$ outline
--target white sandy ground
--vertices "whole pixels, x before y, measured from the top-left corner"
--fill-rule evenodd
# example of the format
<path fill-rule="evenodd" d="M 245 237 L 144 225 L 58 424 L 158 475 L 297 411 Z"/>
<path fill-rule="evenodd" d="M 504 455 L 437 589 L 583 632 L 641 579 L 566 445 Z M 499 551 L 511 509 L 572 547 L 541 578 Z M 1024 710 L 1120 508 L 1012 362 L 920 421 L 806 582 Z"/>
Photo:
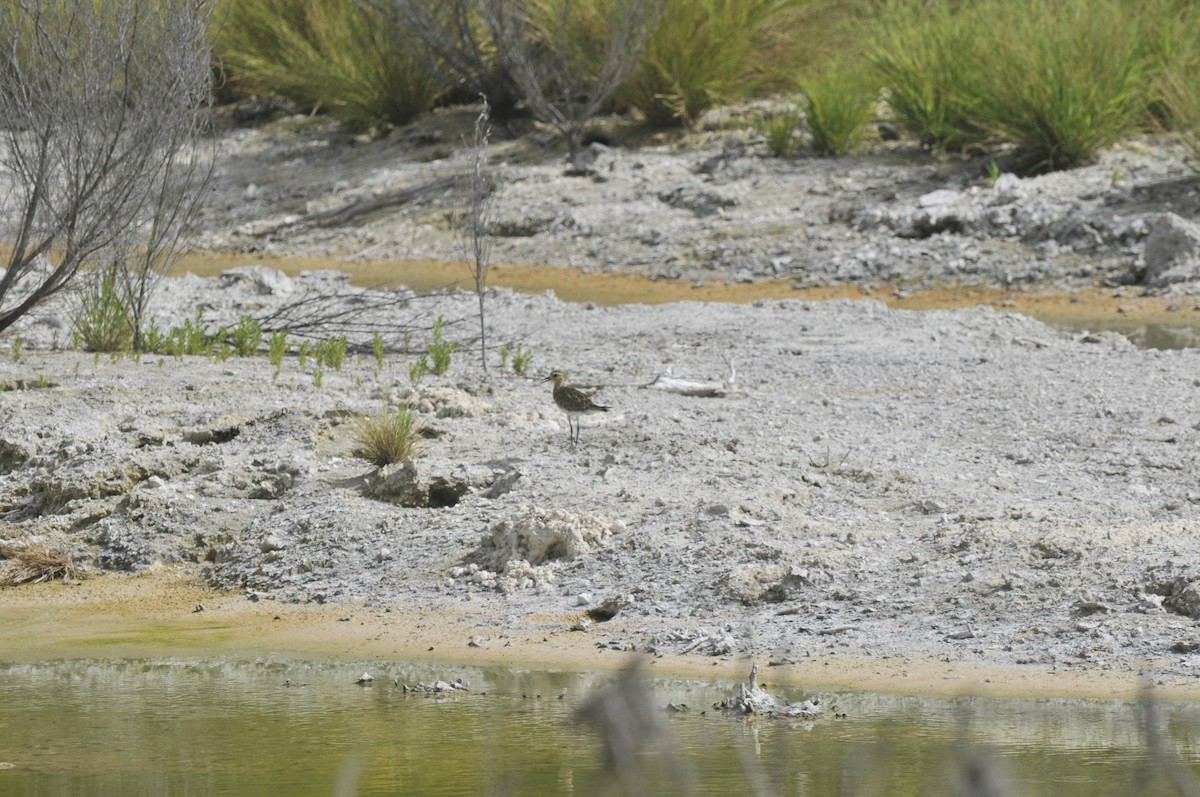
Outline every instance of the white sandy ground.
<path fill-rule="evenodd" d="M 907 313 L 870 301 L 592 306 L 497 290 L 488 295 L 489 333 L 495 346 L 521 344 L 535 354 L 529 379 L 500 371 L 495 347 L 490 378 L 461 350 L 448 374 L 411 387 L 399 327 L 446 317 L 450 339 L 471 342 L 473 297 L 390 295 L 388 305 L 368 310 L 369 295 L 326 273 L 295 279 L 253 268 L 215 279 L 170 279 L 155 310 L 164 328 L 194 315 L 225 324 L 305 296 L 338 296 L 358 319 L 386 329 L 392 349 L 380 370 L 369 353 L 323 375 L 320 388 L 292 354 L 276 380 L 266 358 L 117 360 L 50 348 L 70 337 L 61 305 L 28 320 L 21 357 L 0 356 L 0 437 L 0 538 L 59 544 L 104 573 L 78 583 L 0 589 L 0 647 L 7 659 L 110 653 L 286 651 L 300 655 L 528 662 L 614 668 L 635 651 L 674 671 L 741 675 L 756 658 L 778 682 L 909 691 L 1127 695 L 1152 682 L 1176 696 L 1200 697 L 1200 588 L 1197 379 L 1200 351 L 1137 350 L 1119 335 L 1059 332 L 1022 316 L 982 308 Z M 1146 219 L 1165 209 L 1195 214 L 1196 192 L 1167 148 L 1131 142 L 1079 172 L 1011 183 L 1002 197 L 980 184 L 975 165 L 897 150 L 840 161 L 775 162 L 743 135 L 713 134 L 694 145 L 602 152 L 598 179 L 563 178 L 559 162 L 522 139 L 497 147 L 507 162 L 497 213 L 513 234 L 498 240 L 497 259 L 739 284 L 773 277 L 814 285 L 1086 290 L 1135 278 Z M 227 135 L 203 243 L 222 252 L 454 259 L 449 193 L 329 228 L 280 222 L 458 169 L 456 157 L 437 163 L 439 115 L 426 125 L 371 144 L 327 132 L 237 131 Z M 398 486 L 352 455 L 352 421 L 406 399 L 427 429 L 411 484 Z M 611 412 L 585 419 L 579 447 L 566 445 L 566 423 L 537 379 L 554 366 L 600 391 Z M 646 387 L 658 375 L 719 382 L 735 364 L 735 384 L 724 397 L 690 397 Z M 930 233 L 924 195 L 957 190 L 958 228 Z M 586 610 L 616 605 L 615 619 L 579 626 Z M 402 506 L 416 489 L 444 506 Z"/>
<path fill-rule="evenodd" d="M 919 670 L 914 682 L 930 688 L 940 667 L 1002 673 L 1004 686 L 1080 671 L 1131 691 L 1146 678 L 1188 689 L 1199 668 L 1192 582 L 1197 576 L 1197 410 L 1193 398 L 1200 350 L 1137 350 L 1118 337 L 1061 333 L 1022 316 L 977 309 L 920 313 L 893 311 L 876 302 L 631 305 L 599 309 L 499 291 L 489 301 L 496 340 L 521 340 L 535 352 L 535 372 L 568 366 L 577 382 L 600 385 L 611 412 L 585 419 L 581 444 L 573 449 L 546 385 L 505 372 L 487 380 L 463 351 L 449 373 L 411 388 L 402 356 L 378 369 L 370 355 L 325 374 L 319 388 L 293 357 L 276 380 L 266 358 L 109 360 L 79 353 L 32 350 L 0 361 L 0 379 L 26 387 L 0 393 L 0 436 L 10 469 L 0 477 L 9 538 L 45 535 L 110 568 L 135 571 L 180 562 L 278 614 L 291 602 L 332 605 L 334 614 L 382 617 L 391 629 L 426 626 L 408 653 L 429 641 L 445 656 L 543 656 L 541 638 L 565 639 L 580 665 L 605 666 L 636 650 L 743 668 L 747 654 L 809 675 L 831 661 L 881 662 L 879 672 Z M 352 456 L 352 419 L 403 397 L 417 409 L 427 432 L 414 481 L 458 501 L 439 508 L 398 506 L 404 489 L 379 488 L 376 469 Z M 167 292 L 183 307 L 203 298 L 217 316 L 291 297 L 309 282 L 331 292 L 338 281 L 319 275 L 294 281 L 255 270 L 219 279 L 178 281 Z M 720 381 L 733 361 L 737 386 L 722 398 L 689 397 L 645 387 L 657 374 Z M 425 312 L 466 318 L 473 296 L 418 299 L 399 294 Z M 616 620 L 569 632 L 585 611 L 613 600 L 621 607 Z M 3 592 L 5 600 L 22 602 L 22 588 Z M 342 287 L 350 302 L 363 292 Z"/>

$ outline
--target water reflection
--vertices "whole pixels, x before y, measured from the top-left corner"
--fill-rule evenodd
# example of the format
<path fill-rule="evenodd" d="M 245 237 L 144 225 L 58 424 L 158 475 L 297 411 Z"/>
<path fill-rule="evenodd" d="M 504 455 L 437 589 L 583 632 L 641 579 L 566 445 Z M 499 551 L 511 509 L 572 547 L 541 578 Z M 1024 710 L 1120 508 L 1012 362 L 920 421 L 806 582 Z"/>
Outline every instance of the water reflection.
<path fill-rule="evenodd" d="M 79 661 L 0 666 L 0 763 L 0 795 L 345 795 L 600 794 L 611 786 L 599 737 L 573 719 L 585 698 L 613 678 L 607 674 L 350 662 L 156 660 L 152 661 Z M 920 795 L 952 794 L 963 761 L 986 760 L 988 775 L 1007 779 L 1006 793 L 1028 795 L 1174 794 L 1148 760 L 1141 709 L 1128 701 L 944 699 L 842 693 L 821 696 L 848 718 L 793 723 L 726 716 L 709 708 L 734 686 L 654 678 L 649 684 L 656 708 L 687 703 L 688 712 L 660 714 L 690 777 L 678 778 L 661 753 L 644 753 L 637 771 L 649 794 Z M 1167 703 L 1160 708 L 1172 753 L 1188 763 L 1200 760 L 1200 705 Z M 473 691 L 446 695 L 406 694 L 401 685 L 462 677 Z M 368 688 L 353 684 L 365 668 L 376 678 Z"/>

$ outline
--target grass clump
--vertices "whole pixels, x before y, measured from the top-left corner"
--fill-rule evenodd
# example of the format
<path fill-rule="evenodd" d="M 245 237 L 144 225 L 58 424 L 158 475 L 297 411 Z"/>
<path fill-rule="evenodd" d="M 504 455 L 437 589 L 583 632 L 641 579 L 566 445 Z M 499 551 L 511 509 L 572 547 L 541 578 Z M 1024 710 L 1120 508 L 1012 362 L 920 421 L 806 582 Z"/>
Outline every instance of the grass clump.
<path fill-rule="evenodd" d="M 344 363 L 347 350 L 347 340 L 345 336 L 334 336 L 317 344 L 315 348 L 315 357 L 318 367 L 328 367 L 340 372 Z"/>
<path fill-rule="evenodd" d="M 1146 43 L 1144 19 L 1124 0 L 1089 0 L 1047 4 L 1033 0 L 1010 0 L 984 5 L 980 31 L 988 31 L 981 53 L 989 79 L 977 107 L 981 125 L 1016 143 L 1030 171 L 1046 171 L 1073 166 L 1092 157 L 1096 151 L 1111 144 L 1146 120 L 1147 85 L 1153 81 Z"/>
<path fill-rule="evenodd" d="M 1200 6 L 1190 3 L 1180 4 L 1171 0 L 1161 0 L 1151 5 L 1157 13 L 1148 24 L 1148 29 L 1154 33 L 1148 37 L 1152 44 L 1150 57 L 1160 68 L 1157 91 L 1150 107 L 1156 124 L 1176 131 L 1187 151 L 1193 168 L 1200 171 Z"/>
<path fill-rule="evenodd" d="M 980 67 L 975 50 L 978 45 L 977 15 L 960 10 L 960 4 L 945 0 L 933 0 L 928 4 L 899 0 L 883 0 L 865 48 L 867 57 L 887 90 L 891 109 L 905 128 L 937 153 L 983 140 L 988 133 L 978 123 Z"/>
<path fill-rule="evenodd" d="M 414 386 L 419 385 L 424 378 L 430 371 L 430 363 L 427 355 L 422 354 L 409 365 L 409 375 L 410 381 Z"/>
<path fill-rule="evenodd" d="M 121 288 L 117 267 L 109 267 L 93 275 L 82 287 L 71 318 L 75 345 L 83 350 L 99 353 L 116 353 L 128 351 L 133 344 L 134 330 L 130 304 Z"/>
<path fill-rule="evenodd" d="M 446 341 L 442 337 L 443 318 L 439 315 L 435 321 L 432 336 L 432 341 L 428 347 L 429 369 L 436 375 L 443 375 L 451 366 L 453 352 L 459 348 L 459 344 Z"/>
<path fill-rule="evenodd" d="M 1135 5 L 1118 0 L 1068 0 L 1048 4 L 1039 0 L 983 0 L 971 3 L 935 0 L 928 4 L 885 0 L 864 50 L 886 89 L 890 106 L 903 126 L 936 152 L 972 146 L 994 138 L 1016 144 L 1020 171 L 1037 172 L 1068 168 L 1091 158 L 1097 151 L 1148 122 L 1162 61 L 1197 51 L 1194 39 L 1185 42 L 1174 33 L 1179 15 L 1195 16 L 1196 12 L 1174 0 L 1149 0 Z"/>
<path fill-rule="evenodd" d="M 379 467 L 402 462 L 414 455 L 416 444 L 420 436 L 412 411 L 404 406 L 397 408 L 389 408 L 380 415 L 360 418 L 354 425 L 355 455 Z"/>
<path fill-rule="evenodd" d="M 372 340 L 372 349 L 377 368 L 382 371 L 385 361 L 385 347 L 383 337 L 379 332 L 374 332 Z"/>
<path fill-rule="evenodd" d="M 768 148 L 772 155 L 781 158 L 791 158 L 799 148 L 801 141 L 798 133 L 802 118 L 799 108 L 793 105 L 781 111 L 768 114 L 761 118 L 756 127 L 764 137 Z"/>
<path fill-rule="evenodd" d="M 383 123 L 402 125 L 430 107 L 441 89 L 418 61 L 414 44 L 407 39 L 396 15 L 387 4 L 362 3 L 351 0 L 324 0 L 314 3 L 297 0 L 231 0 L 227 17 L 216 46 L 226 66 L 251 88 L 272 92 L 291 99 L 307 108 L 326 110 L 352 129 L 365 130 Z"/>
<path fill-rule="evenodd" d="M 508 367 L 511 357 L 511 366 L 514 373 L 521 377 L 527 376 L 533 357 L 533 352 L 519 344 L 514 349 L 506 345 L 500 351 L 502 371 Z"/>
<path fill-rule="evenodd" d="M 650 37 L 635 68 L 618 93 L 618 98 L 640 111 L 652 125 L 691 124 L 701 113 L 726 100 L 750 95 L 780 83 L 790 67 L 803 52 L 805 11 L 815 4 L 808 0 L 668 0 L 660 22 Z"/>
<path fill-rule="evenodd" d="M 289 333 L 285 330 L 278 330 L 271 333 L 268 342 L 268 351 L 269 361 L 275 369 L 273 379 L 277 379 L 281 371 L 283 360 L 289 348 Z"/>
<path fill-rule="evenodd" d="M 511 355 L 513 372 L 519 376 L 524 377 L 528 374 L 529 368 L 532 363 L 533 354 L 531 350 L 525 349 L 522 345 L 518 345 Z"/>
<path fill-rule="evenodd" d="M 842 68 L 834 67 L 828 70 L 819 78 L 803 82 L 802 91 L 806 106 L 805 123 L 814 151 L 822 155 L 844 155 L 854 149 L 862 140 L 875 111 L 876 87 L 851 66 L 847 65 Z"/>
<path fill-rule="evenodd" d="M 194 319 L 187 319 L 182 327 L 173 327 L 167 335 L 161 352 L 178 358 L 187 355 L 203 355 L 209 353 L 212 344 L 202 319 L 202 309 L 198 307 Z"/>

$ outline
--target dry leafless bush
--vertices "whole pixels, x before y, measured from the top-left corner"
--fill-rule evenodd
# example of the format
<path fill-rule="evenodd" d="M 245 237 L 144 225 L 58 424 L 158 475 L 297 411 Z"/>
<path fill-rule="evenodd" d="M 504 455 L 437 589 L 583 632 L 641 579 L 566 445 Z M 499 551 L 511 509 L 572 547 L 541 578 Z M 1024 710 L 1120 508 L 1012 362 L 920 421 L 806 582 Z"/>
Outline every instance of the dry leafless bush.
<path fill-rule="evenodd" d="M 53 546 L 46 542 L 27 542 L 20 544 L 0 544 L 0 560 L 6 560 L 0 568 L 0 584 L 11 585 L 41 582 L 57 578 L 66 579 L 78 579 L 82 573 L 81 568 L 76 565 L 71 554 L 62 548 Z"/>
<path fill-rule="evenodd" d="M 0 281 L 0 331 L 68 285 L 85 264 L 119 265 L 135 313 L 143 314 L 152 288 L 169 264 L 206 183 L 212 162 L 201 157 L 200 146 L 211 85 L 208 27 L 212 0 L 114 0 L 102 3 L 64 3 L 57 0 L 16 0 L 0 6 L 0 236 L 9 243 L 8 261 Z"/>
<path fill-rule="evenodd" d="M 486 0 L 485 17 L 503 63 L 516 82 L 531 112 L 540 120 L 556 128 L 567 143 L 571 165 L 574 171 L 587 172 L 581 156 L 585 127 L 629 75 L 662 14 L 666 0 L 612 0 L 602 3 L 573 0 Z"/>
<path fill-rule="evenodd" d="M 424 62 L 432 75 L 448 87 L 456 88 L 468 96 L 484 95 L 497 119 L 506 119 L 512 114 L 520 98 L 520 90 L 501 62 L 483 24 L 483 8 L 490 0 L 449 0 L 445 2 L 431 2 L 427 0 L 371 0 L 376 4 L 390 5 L 405 23 L 409 33 L 419 40 L 426 50 Z"/>

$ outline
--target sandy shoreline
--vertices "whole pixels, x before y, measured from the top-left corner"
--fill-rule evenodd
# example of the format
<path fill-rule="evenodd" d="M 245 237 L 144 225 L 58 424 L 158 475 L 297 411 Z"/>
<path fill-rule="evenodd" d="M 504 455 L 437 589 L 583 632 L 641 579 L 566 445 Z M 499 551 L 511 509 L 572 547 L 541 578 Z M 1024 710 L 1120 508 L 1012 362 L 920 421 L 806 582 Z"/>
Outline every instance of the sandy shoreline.
<path fill-rule="evenodd" d="M 586 632 L 565 631 L 565 618 L 544 618 L 546 630 L 527 628 L 507 633 L 476 649 L 467 641 L 482 628 L 494 627 L 496 619 L 464 609 L 429 611 L 356 605 L 314 606 L 250 600 L 241 595 L 208 587 L 186 570 L 164 568 L 133 576 L 106 574 L 71 584 L 57 582 L 0 590 L 0 648 L 7 663 L 74 659 L 185 658 L 263 658 L 365 662 L 443 662 L 451 675 L 456 665 L 495 665 L 585 671 L 617 670 L 629 661 L 629 655 L 599 648 L 610 635 L 603 625 Z M 757 656 L 765 682 L 819 692 L 866 691 L 909 695 L 1134 699 L 1149 685 L 1160 699 L 1200 701 L 1200 683 L 1194 678 L 1166 676 L 1148 680 L 1129 667 L 1044 668 L 943 661 L 933 657 L 856 657 L 835 654 L 780 666 L 767 666 L 767 657 Z M 655 674 L 734 682 L 744 679 L 751 656 L 737 655 L 706 659 L 668 653 L 646 658 Z M 614 619 L 612 631 L 619 634 L 622 622 Z"/>

